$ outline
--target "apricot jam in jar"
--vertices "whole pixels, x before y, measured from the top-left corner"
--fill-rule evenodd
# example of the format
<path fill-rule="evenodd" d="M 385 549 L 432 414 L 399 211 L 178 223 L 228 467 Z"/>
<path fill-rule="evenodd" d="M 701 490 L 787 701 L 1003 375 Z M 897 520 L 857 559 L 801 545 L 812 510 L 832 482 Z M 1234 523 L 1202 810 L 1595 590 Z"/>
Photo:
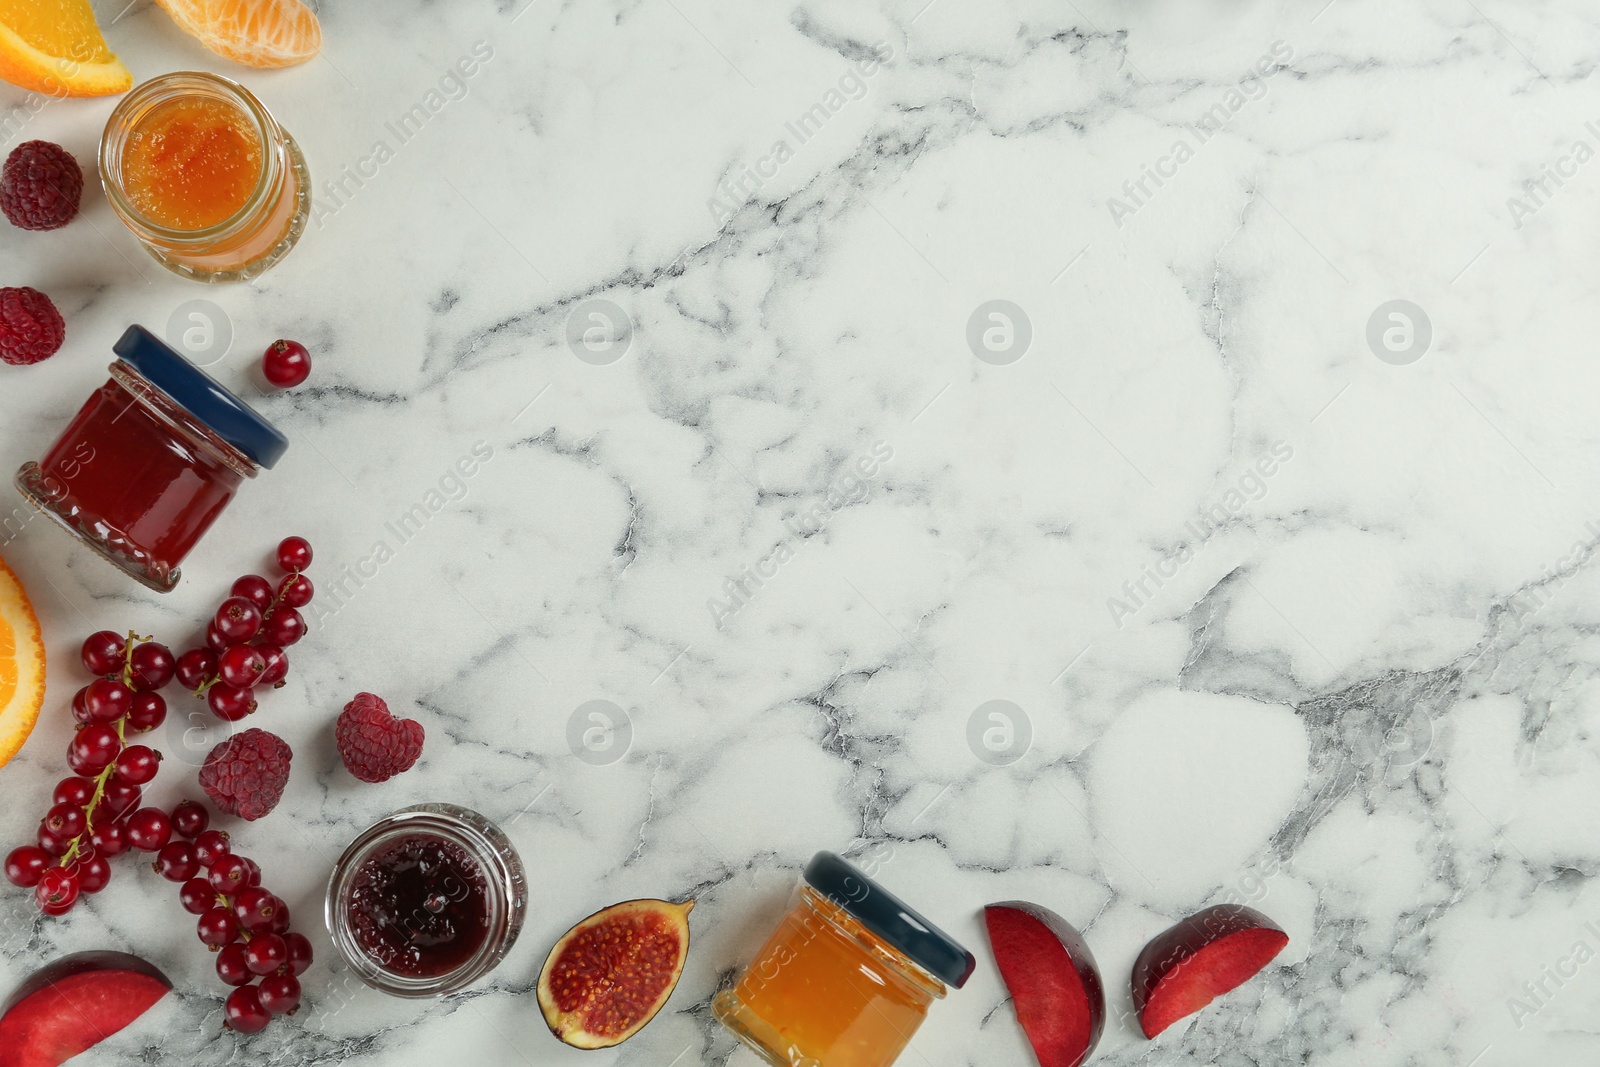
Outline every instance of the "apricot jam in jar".
<path fill-rule="evenodd" d="M 25 463 L 16 476 L 16 486 L 36 507 L 94 551 L 152 589 L 168 592 L 180 581 L 180 564 L 221 514 L 244 481 L 275 465 L 288 448 L 285 436 L 216 381 L 139 326 L 131 326 L 112 348 L 119 359 L 111 365 L 109 381 L 92 395 L 39 462 Z"/>
<path fill-rule="evenodd" d="M 965 983 L 976 965 L 973 955 L 842 857 L 822 851 L 810 861 L 789 912 L 737 982 L 715 998 L 711 1007 L 716 1018 L 746 1045 L 776 1067 L 890 1067 L 925 1019 L 929 1005 Z"/>
<path fill-rule="evenodd" d="M 288 254 L 305 230 L 311 202 L 309 173 L 299 147 L 253 94 L 237 83 L 207 72 L 176 72 L 147 81 L 130 92 L 113 111 L 101 141 L 99 163 L 102 182 L 113 209 L 157 262 L 183 276 L 206 282 L 242 281 L 257 277 Z"/>
<path fill-rule="evenodd" d="M 337 948 L 356 975 L 368 985 L 395 996 L 413 998 L 441 996 L 461 990 L 491 971 L 511 948 L 521 929 L 526 906 L 526 882 L 518 854 L 498 826 L 467 808 L 435 803 L 401 810 L 370 827 L 347 848 L 330 877 L 325 918 Z"/>

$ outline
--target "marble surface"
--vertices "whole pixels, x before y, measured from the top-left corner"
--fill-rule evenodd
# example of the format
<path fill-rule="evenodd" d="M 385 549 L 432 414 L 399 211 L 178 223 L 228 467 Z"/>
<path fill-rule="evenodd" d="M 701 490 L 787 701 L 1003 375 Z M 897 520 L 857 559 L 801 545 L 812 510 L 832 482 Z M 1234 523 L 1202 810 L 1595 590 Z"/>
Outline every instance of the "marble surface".
<path fill-rule="evenodd" d="M 534 904 L 519 945 L 469 996 L 418 1005 L 355 988 L 321 934 L 305 1012 L 255 1038 L 218 1037 L 220 987 L 169 886 L 124 860 L 110 889 L 63 921 L 38 920 L 20 892 L 0 892 L 0 988 L 68 950 L 125 947 L 167 968 L 180 994 L 83 1062 L 745 1065 L 707 1007 L 778 916 L 805 859 L 823 847 L 873 858 L 881 879 L 969 944 L 981 963 L 970 985 L 937 1007 L 902 1062 L 935 1067 L 1032 1063 L 980 929 L 981 904 L 1020 897 L 1052 907 L 1085 931 L 1112 995 L 1098 1064 L 1587 1065 L 1600 1056 L 1599 607 L 1598 331 L 1600 29 L 1590 4 L 1493 0 L 1071 0 L 322 2 L 326 56 L 284 73 L 243 72 L 191 45 L 151 3 L 136 0 L 108 32 L 139 77 L 192 66 L 242 76 L 294 131 L 319 179 L 315 221 L 290 259 L 252 286 L 208 290 L 161 273 L 93 194 L 83 219 L 55 235 L 3 230 L 3 283 L 45 289 L 68 316 L 69 348 L 35 369 L 0 368 L 0 463 L 36 458 L 95 384 L 123 327 L 216 320 L 233 340 L 206 360 L 292 437 L 287 460 L 243 494 L 164 598 L 143 592 L 38 521 L 3 546 L 36 595 L 53 657 L 48 717 L 0 781 L 0 840 L 23 840 L 62 770 L 77 641 L 94 628 L 131 626 L 185 644 L 230 582 L 291 531 L 313 539 L 323 603 L 285 687 L 254 717 L 298 752 L 285 804 L 235 837 L 310 926 L 332 858 L 386 811 L 428 799 L 465 803 L 502 822 L 529 865 Z M 547 1037 L 529 991 L 546 949 L 569 923 L 612 900 L 695 896 L 692 960 L 666 1012 L 622 1050 L 580 1055 Z M 1253 902 L 1290 932 L 1290 947 L 1258 979 L 1151 1043 L 1128 1021 L 1127 973 L 1144 941 L 1185 913 L 1227 899 Z M 424 722 L 430 738 L 419 768 L 380 787 L 356 784 L 331 752 L 331 717 L 363 688 Z M 3 90 L 7 140 L 56 139 L 88 162 L 111 101 L 46 104 Z M 282 334 L 315 350 L 312 383 L 269 396 L 252 379 L 252 354 Z M 178 729 L 155 796 L 192 794 L 197 742 Z"/>

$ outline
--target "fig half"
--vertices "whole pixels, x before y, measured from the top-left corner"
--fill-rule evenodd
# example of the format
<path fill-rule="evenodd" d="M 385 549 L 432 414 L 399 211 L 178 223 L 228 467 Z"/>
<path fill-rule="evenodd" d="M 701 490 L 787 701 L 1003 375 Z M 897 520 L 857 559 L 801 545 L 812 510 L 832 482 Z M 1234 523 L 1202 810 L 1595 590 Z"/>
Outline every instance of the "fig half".
<path fill-rule="evenodd" d="M 1100 1039 L 1106 1018 L 1103 983 L 1093 956 L 1078 930 L 1054 912 L 1029 902 L 1013 901 L 986 906 L 985 920 L 993 951 L 1004 982 L 1012 996 L 1015 1012 L 1042 1067 L 1077 1067 L 1085 1061 Z"/>
<path fill-rule="evenodd" d="M 1217 904 L 1181 921 L 1149 942 L 1135 961 L 1131 982 L 1132 999 L 1145 1037 L 1152 1038 L 1178 1020 L 1203 1008 L 1216 998 L 1250 979 L 1285 947 L 1289 936 L 1262 913 L 1243 905 Z"/>
<path fill-rule="evenodd" d="M 569 1046 L 582 1049 L 599 1049 L 617 1046 L 644 1028 L 667 1002 L 681 976 L 690 942 L 689 917 L 694 901 L 678 904 L 656 899 L 640 899 L 613 905 L 581 921 L 565 933 L 548 955 L 538 981 L 538 1000 L 546 1023 L 553 1035 Z"/>

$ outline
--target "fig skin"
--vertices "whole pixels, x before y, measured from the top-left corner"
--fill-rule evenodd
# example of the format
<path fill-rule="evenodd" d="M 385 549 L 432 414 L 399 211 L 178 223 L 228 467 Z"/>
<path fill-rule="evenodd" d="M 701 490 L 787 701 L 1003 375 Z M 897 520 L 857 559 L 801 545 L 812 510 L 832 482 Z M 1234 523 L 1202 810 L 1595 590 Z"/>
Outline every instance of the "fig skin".
<path fill-rule="evenodd" d="M 1138 955 L 1131 977 L 1131 994 L 1143 1034 L 1151 1039 L 1178 1020 L 1200 1010 L 1216 998 L 1243 984 L 1265 967 L 1289 941 L 1286 933 L 1264 914 L 1245 905 L 1216 904 L 1182 920 L 1153 938 Z M 1248 936 L 1248 959 L 1241 960 L 1230 974 L 1208 988 L 1209 995 L 1189 1009 L 1164 1020 L 1148 1011 L 1159 990 L 1168 982 L 1184 982 L 1183 965 L 1202 952 L 1240 935 Z"/>

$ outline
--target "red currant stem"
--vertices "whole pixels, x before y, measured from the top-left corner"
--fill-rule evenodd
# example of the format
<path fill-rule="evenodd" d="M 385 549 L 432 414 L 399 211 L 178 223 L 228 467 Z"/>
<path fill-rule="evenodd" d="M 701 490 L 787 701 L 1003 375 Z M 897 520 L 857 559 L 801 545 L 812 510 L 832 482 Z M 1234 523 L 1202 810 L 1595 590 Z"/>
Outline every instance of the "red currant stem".
<path fill-rule="evenodd" d="M 213 686 L 220 682 L 220 674 L 216 674 L 207 678 L 194 692 L 195 698 L 201 698 Z"/>
<path fill-rule="evenodd" d="M 95 791 L 85 809 L 85 830 L 72 840 L 66 853 L 61 858 L 57 866 L 65 868 L 70 866 L 76 859 L 80 852 L 84 841 L 92 835 L 89 825 L 96 808 L 103 801 L 105 789 L 116 769 L 117 764 L 114 759 L 95 779 Z M 125 718 L 116 720 L 114 725 L 120 741 L 125 741 Z"/>

